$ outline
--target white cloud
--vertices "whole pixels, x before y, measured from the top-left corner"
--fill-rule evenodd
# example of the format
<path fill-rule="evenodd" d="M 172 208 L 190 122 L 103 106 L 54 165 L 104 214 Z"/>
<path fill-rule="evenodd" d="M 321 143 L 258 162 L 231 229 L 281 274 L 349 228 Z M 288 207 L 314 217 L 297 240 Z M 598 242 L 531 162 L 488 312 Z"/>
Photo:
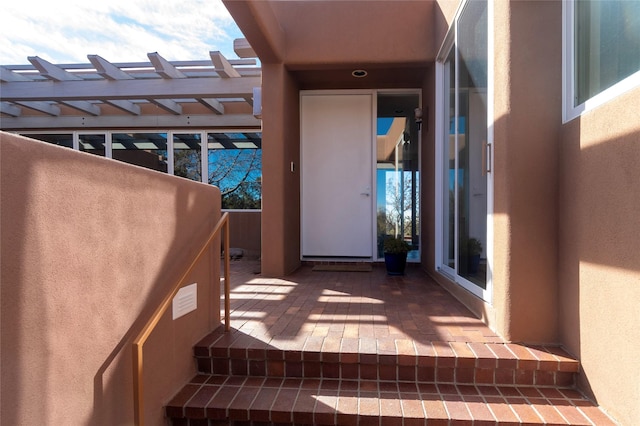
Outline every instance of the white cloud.
<path fill-rule="evenodd" d="M 207 59 L 209 50 L 221 50 L 228 58 L 233 58 L 233 38 L 243 37 L 230 15 L 220 0 L 192 0 L 178 1 L 156 0 L 106 0 L 98 1 L 62 0 L 47 2 L 28 0 L 5 2 L 0 7 L 0 64 L 27 64 L 27 56 L 39 56 L 54 63 L 87 62 L 87 54 L 97 54 L 112 62 L 138 62 L 147 61 L 147 52 L 157 52 L 169 60 Z"/>

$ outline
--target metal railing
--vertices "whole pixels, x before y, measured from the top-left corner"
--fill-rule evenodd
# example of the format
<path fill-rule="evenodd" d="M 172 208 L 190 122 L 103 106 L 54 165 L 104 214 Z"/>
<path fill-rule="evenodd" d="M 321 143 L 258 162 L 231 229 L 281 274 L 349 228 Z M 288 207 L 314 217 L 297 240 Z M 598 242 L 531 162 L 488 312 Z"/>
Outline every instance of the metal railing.
<path fill-rule="evenodd" d="M 229 223 L 228 214 L 226 211 L 217 223 L 207 240 L 189 266 L 173 288 L 171 292 L 166 296 L 133 342 L 133 375 L 134 397 L 134 421 L 136 426 L 144 426 L 143 381 L 143 345 L 153 331 L 163 315 L 171 305 L 173 299 L 182 286 L 193 269 L 202 256 L 209 248 L 222 228 L 224 227 L 225 231 L 224 236 L 224 284 L 225 302 L 224 306 L 225 312 L 225 331 L 229 331 L 230 327 L 230 309 L 229 252 Z"/>

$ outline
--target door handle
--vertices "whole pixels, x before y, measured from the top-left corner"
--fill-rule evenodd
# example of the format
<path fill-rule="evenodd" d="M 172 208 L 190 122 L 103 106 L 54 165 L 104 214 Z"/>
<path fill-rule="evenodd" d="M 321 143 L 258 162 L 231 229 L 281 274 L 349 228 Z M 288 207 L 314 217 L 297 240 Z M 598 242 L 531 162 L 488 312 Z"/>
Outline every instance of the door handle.
<path fill-rule="evenodd" d="M 482 143 L 482 177 L 492 172 L 492 164 L 493 162 L 491 150 L 491 144 L 484 141 Z"/>
<path fill-rule="evenodd" d="M 368 192 L 363 192 L 359 195 L 363 195 L 368 197 L 369 195 L 370 197 L 370 193 Z"/>

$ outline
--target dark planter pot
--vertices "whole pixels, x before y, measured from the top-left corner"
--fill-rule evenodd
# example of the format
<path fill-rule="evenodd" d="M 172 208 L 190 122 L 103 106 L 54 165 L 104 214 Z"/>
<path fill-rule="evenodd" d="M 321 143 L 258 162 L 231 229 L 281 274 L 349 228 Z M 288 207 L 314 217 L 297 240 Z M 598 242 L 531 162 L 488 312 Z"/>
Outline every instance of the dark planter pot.
<path fill-rule="evenodd" d="M 407 253 L 384 253 L 386 267 L 388 275 L 404 275 L 406 265 Z"/>
<path fill-rule="evenodd" d="M 468 271 L 470 275 L 474 275 L 477 274 L 479 267 L 480 260 L 480 256 L 479 254 L 477 255 L 470 255 L 468 258 Z"/>

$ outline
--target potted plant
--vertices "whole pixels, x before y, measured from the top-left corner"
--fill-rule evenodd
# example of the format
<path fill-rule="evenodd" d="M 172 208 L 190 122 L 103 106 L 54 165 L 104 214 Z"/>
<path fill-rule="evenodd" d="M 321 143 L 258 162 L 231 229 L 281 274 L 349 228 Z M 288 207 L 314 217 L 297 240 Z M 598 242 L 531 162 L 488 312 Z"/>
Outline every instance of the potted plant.
<path fill-rule="evenodd" d="M 407 254 L 410 249 L 410 245 L 400 237 L 390 237 L 385 238 L 383 245 L 383 249 L 385 260 L 385 266 L 389 275 L 403 275 L 405 270 Z"/>
<path fill-rule="evenodd" d="M 469 238 L 466 245 L 467 253 L 468 271 L 470 275 L 475 275 L 478 271 L 480 259 L 481 254 L 483 250 L 482 243 L 476 238 Z"/>

